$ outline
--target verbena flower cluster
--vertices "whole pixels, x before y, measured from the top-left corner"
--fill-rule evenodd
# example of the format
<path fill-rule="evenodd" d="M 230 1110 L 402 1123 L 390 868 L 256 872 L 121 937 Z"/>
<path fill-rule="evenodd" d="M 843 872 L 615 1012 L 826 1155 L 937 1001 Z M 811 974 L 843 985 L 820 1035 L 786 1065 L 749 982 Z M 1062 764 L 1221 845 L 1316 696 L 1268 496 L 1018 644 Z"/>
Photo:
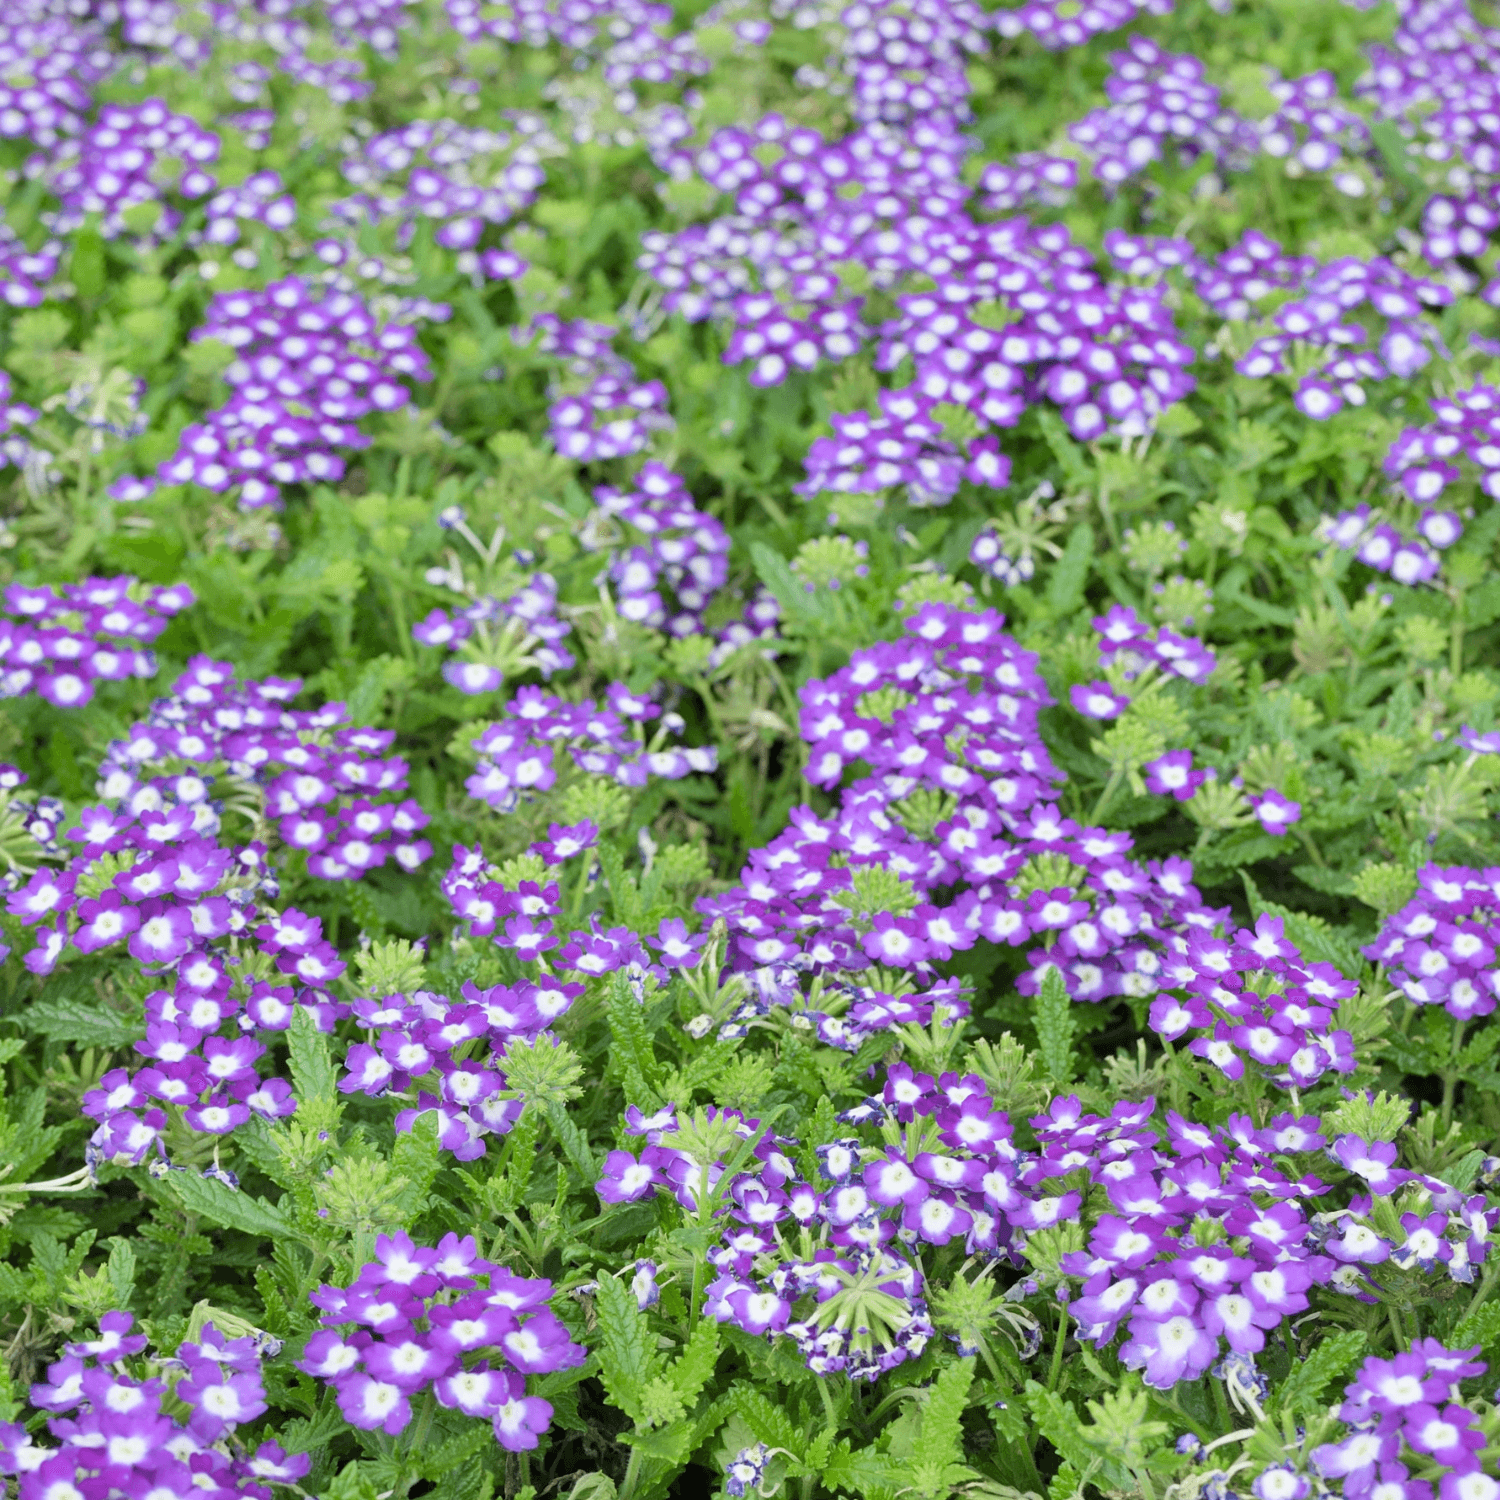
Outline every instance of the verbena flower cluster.
<path fill-rule="evenodd" d="M 429 1392 L 442 1405 L 472 1417 L 489 1418 L 497 1443 L 511 1451 L 534 1449 L 551 1422 L 554 1408 L 545 1400 L 525 1394 L 526 1376 L 577 1367 L 586 1356 L 546 1304 L 554 1289 L 548 1280 L 527 1280 L 479 1256 L 473 1238 L 448 1235 L 434 1248 L 416 1246 L 406 1234 L 377 1237 L 372 1258 L 345 1289 L 325 1284 L 311 1295 L 325 1329 L 308 1340 L 298 1367 L 334 1387 L 340 1411 L 354 1427 L 397 1435 L 412 1423 L 412 1398 Z"/>
<path fill-rule="evenodd" d="M 0 22 L 0 1083 L 0 1469 L 20 1500 L 165 1500 L 287 1492 L 336 1500 L 660 1500 L 681 1493 L 1179 1500 L 1500 1500 L 1497 1338 L 1500 707 L 1496 684 L 1500 309 L 1500 33 L 1470 0 L 1266 8 L 1212 0 L 722 0 L 691 7 L 652 0 L 12 0 Z"/>
<path fill-rule="evenodd" d="M 124 576 L 110 579 L 97 578 L 60 586 L 12 584 L 4 593 L 5 620 L 0 626 L 0 697 L 17 698 L 35 694 L 59 709 L 83 707 L 94 697 L 99 683 L 156 676 L 158 662 L 150 649 L 171 619 L 195 601 L 187 586 L 151 587 Z"/>
<path fill-rule="evenodd" d="M 147 1354 L 148 1336 L 132 1332 L 135 1320 L 129 1312 L 113 1311 L 101 1316 L 98 1337 L 70 1343 L 30 1392 L 32 1407 L 47 1413 L 46 1426 L 57 1445 L 40 1444 L 24 1425 L 11 1422 L 0 1430 L 0 1470 L 18 1477 L 20 1492 L 38 1496 L 80 1495 L 105 1488 L 182 1497 L 201 1492 L 268 1499 L 274 1485 L 295 1488 L 312 1465 L 307 1454 L 289 1456 L 275 1442 L 262 1443 L 252 1455 L 235 1441 L 235 1432 L 267 1411 L 261 1359 L 279 1353 L 281 1342 L 259 1332 L 229 1339 L 209 1320 L 171 1356 Z"/>

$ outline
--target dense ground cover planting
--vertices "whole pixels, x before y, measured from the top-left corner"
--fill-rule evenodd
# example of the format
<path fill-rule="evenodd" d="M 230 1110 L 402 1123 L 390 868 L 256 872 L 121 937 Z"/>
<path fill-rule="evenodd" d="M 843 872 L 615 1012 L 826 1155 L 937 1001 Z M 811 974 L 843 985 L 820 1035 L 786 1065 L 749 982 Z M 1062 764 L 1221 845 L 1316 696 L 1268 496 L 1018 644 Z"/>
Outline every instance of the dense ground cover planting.
<path fill-rule="evenodd" d="M 1500 421 L 1500 16 L 1466 0 L 1030 0 L 685 0 L 10 0 L 0 15 L 0 1347 L 0 1475 L 22 1500 L 308 1495 L 330 1500 L 639 1500 L 675 1496 L 1496 1500 L 1500 1493 Z"/>

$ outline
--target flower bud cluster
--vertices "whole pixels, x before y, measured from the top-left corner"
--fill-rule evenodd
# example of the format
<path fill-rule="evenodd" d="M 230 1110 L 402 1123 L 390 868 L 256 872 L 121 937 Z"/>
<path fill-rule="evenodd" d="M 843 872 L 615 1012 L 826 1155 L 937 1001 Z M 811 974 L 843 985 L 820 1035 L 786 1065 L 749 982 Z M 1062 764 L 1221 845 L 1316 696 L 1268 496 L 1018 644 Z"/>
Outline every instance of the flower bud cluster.
<path fill-rule="evenodd" d="M 644 786 L 651 776 L 678 779 L 695 771 L 712 772 L 718 763 L 714 747 L 667 748 L 665 736 L 682 727 L 678 715 L 663 716 L 659 706 L 617 682 L 608 687 L 604 708 L 591 699 L 575 705 L 535 687 L 523 688 L 507 707 L 506 716 L 487 728 L 472 745 L 480 757 L 476 771 L 465 783 L 470 794 L 502 813 L 513 810 L 523 794 L 548 791 L 557 781 L 556 749 L 567 748 L 580 771 L 629 787 Z M 663 724 L 649 741 L 645 738 L 644 725 L 660 717 Z"/>
<path fill-rule="evenodd" d="M 172 113 L 161 100 L 152 98 L 133 106 L 107 105 L 77 142 L 66 144 L 53 153 L 47 176 L 50 188 L 60 200 L 61 212 L 47 218 L 53 231 L 65 235 L 78 230 L 90 214 L 100 217 L 100 232 L 107 238 L 118 237 L 130 227 L 129 212 L 153 204 L 163 204 L 151 232 L 161 238 L 170 237 L 181 224 L 181 212 L 162 203 L 167 192 L 192 201 L 212 193 L 218 184 L 207 169 L 219 156 L 220 138 L 188 116 Z"/>
<path fill-rule="evenodd" d="M 344 178 L 361 190 L 357 196 L 336 201 L 329 208 L 335 218 L 352 225 L 393 221 L 402 225 L 397 242 L 405 246 L 420 221 L 433 221 L 436 244 L 459 251 L 476 249 L 487 225 L 503 224 L 529 209 L 545 179 L 538 148 L 547 143 L 536 120 L 519 119 L 513 132 L 467 127 L 449 119 L 419 120 L 372 137 L 341 164 Z"/>

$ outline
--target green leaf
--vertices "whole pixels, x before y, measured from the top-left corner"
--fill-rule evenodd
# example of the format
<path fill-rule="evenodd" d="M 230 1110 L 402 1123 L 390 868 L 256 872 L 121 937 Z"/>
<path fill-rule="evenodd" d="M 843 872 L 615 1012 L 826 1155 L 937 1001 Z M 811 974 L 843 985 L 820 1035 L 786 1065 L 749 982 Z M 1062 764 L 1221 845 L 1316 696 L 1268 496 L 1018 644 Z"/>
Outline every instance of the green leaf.
<path fill-rule="evenodd" d="M 302 1102 L 335 1097 L 336 1071 L 333 1064 L 327 1037 L 319 1031 L 310 1011 L 299 1005 L 294 1010 L 287 1036 L 291 1072 L 295 1095 Z"/>
<path fill-rule="evenodd" d="M 205 1178 L 192 1171 L 170 1172 L 166 1177 L 158 1180 L 164 1196 L 175 1199 L 182 1208 L 222 1228 L 239 1230 L 264 1239 L 277 1239 L 295 1236 L 292 1224 L 279 1209 L 265 1200 L 231 1188 L 219 1180 Z"/>
<path fill-rule="evenodd" d="M 1071 614 L 1081 606 L 1094 552 L 1094 533 L 1088 522 L 1081 522 L 1073 528 L 1063 552 L 1048 581 L 1046 601 L 1054 616 L 1060 618 Z"/>
<path fill-rule="evenodd" d="M 647 1383 L 659 1373 L 661 1364 L 647 1317 L 638 1307 L 634 1295 L 624 1283 L 612 1276 L 604 1275 L 599 1278 L 596 1303 L 599 1325 L 598 1349 L 601 1378 L 610 1401 L 634 1422 L 639 1421 L 642 1409 L 640 1395 Z"/>
<path fill-rule="evenodd" d="M 1033 1380 L 1027 1380 L 1025 1394 L 1038 1430 L 1052 1445 L 1063 1460 L 1086 1479 L 1102 1466 L 1104 1460 L 1083 1437 L 1081 1420 L 1071 1403 Z"/>
<path fill-rule="evenodd" d="M 330 1481 L 326 1482 L 322 1489 L 322 1500 L 377 1500 L 379 1493 L 376 1484 L 369 1471 L 374 1466 L 352 1460 Z"/>
<path fill-rule="evenodd" d="M 586 1135 L 572 1120 L 563 1104 L 550 1101 L 546 1107 L 547 1118 L 555 1136 L 586 1186 L 592 1187 L 599 1178 L 599 1166 L 592 1153 Z"/>
<path fill-rule="evenodd" d="M 892 1500 L 899 1490 L 909 1486 L 909 1469 L 884 1454 L 868 1449 L 853 1454 L 846 1438 L 833 1452 L 821 1474 L 823 1485 L 834 1491 L 860 1497 L 864 1500 Z"/>
<path fill-rule="evenodd" d="M 433 1183 L 441 1165 L 441 1155 L 438 1143 L 439 1125 L 437 1110 L 425 1110 L 416 1115 L 409 1129 L 396 1135 L 391 1162 L 395 1173 L 407 1180 L 408 1186 L 403 1192 L 401 1204 L 409 1220 L 414 1219 L 425 1210 Z"/>
<path fill-rule="evenodd" d="M 619 1440 L 662 1462 L 675 1465 L 685 1461 L 693 1447 L 694 1424 L 685 1418 L 656 1430 L 632 1434 L 622 1434 Z"/>
<path fill-rule="evenodd" d="M 703 1387 L 712 1378 L 719 1356 L 719 1325 L 711 1319 L 703 1318 L 697 1324 L 682 1353 L 668 1372 L 668 1377 L 685 1407 L 690 1409 L 694 1406 Z"/>
<path fill-rule="evenodd" d="M 608 1020 L 614 1043 L 611 1059 L 620 1069 L 627 1085 L 627 1101 L 649 1111 L 660 1101 L 656 1093 L 661 1072 L 646 1024 L 643 1007 L 631 994 L 623 974 L 617 972 L 611 985 L 608 1008 Z M 628 1087 L 632 1082 L 637 1082 L 653 1093 L 651 1098 L 635 1098 Z"/>
<path fill-rule="evenodd" d="M 795 1425 L 783 1406 L 775 1403 L 751 1386 L 740 1384 L 735 1387 L 732 1393 L 734 1408 L 754 1433 L 757 1440 L 773 1448 L 783 1449 L 794 1456 L 800 1456 L 808 1445 L 805 1431 Z"/>
<path fill-rule="evenodd" d="M 104 240 L 96 223 L 90 222 L 77 232 L 74 241 L 74 250 L 68 273 L 79 295 L 86 298 L 98 297 L 106 289 L 107 273 Z"/>
<path fill-rule="evenodd" d="M 1450 1348 L 1461 1349 L 1468 1348 L 1477 1344 L 1488 1350 L 1500 1342 L 1500 1302 L 1490 1302 L 1473 1309 L 1461 1319 L 1446 1340 Z"/>
<path fill-rule="evenodd" d="M 1040 1055 L 1048 1073 L 1055 1083 L 1063 1087 L 1073 1081 L 1074 1071 L 1071 1044 L 1077 1025 L 1070 998 L 1060 972 L 1054 967 L 1047 972 L 1034 1005 L 1033 1020 L 1037 1032 Z"/>
<path fill-rule="evenodd" d="M 1327 1386 L 1343 1376 L 1361 1355 L 1366 1345 L 1366 1334 L 1359 1329 L 1332 1335 L 1319 1342 L 1278 1388 L 1273 1397 L 1272 1410 L 1297 1414 L 1311 1414 L 1319 1409 Z"/>
<path fill-rule="evenodd" d="M 920 1431 L 913 1446 L 911 1457 L 914 1484 L 920 1492 L 936 1494 L 946 1489 L 950 1469 L 962 1461 L 962 1419 L 972 1381 L 975 1361 L 967 1358 L 945 1368 L 931 1388 L 924 1405 Z"/>
<path fill-rule="evenodd" d="M 28 1029 L 53 1039 L 79 1045 L 110 1048 L 125 1045 L 143 1036 L 145 1029 L 143 1017 L 139 1020 L 105 1008 L 97 1001 L 72 996 L 33 1003 L 23 1014 L 24 1023 Z"/>
<path fill-rule="evenodd" d="M 116 1299 L 114 1306 L 121 1309 L 129 1308 L 133 1293 L 137 1269 L 137 1257 L 129 1241 L 119 1236 L 112 1240 L 107 1266 L 107 1274 Z"/>

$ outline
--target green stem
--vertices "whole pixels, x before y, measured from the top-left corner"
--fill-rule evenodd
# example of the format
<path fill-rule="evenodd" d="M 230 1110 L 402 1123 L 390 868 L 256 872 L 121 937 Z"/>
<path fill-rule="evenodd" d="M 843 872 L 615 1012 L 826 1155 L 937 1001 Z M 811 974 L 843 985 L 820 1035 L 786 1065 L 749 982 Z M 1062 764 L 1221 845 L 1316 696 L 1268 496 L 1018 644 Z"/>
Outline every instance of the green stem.
<path fill-rule="evenodd" d="M 1063 1359 L 1062 1359 L 1067 1327 L 1067 1314 L 1059 1304 L 1058 1311 L 1058 1327 L 1047 1385 L 1048 1391 L 1055 1391 L 1059 1382 Z"/>
<path fill-rule="evenodd" d="M 1449 1067 L 1443 1071 L 1443 1096 L 1441 1108 L 1441 1122 L 1445 1129 L 1451 1123 L 1457 1084 L 1461 1074 L 1455 1066 L 1462 1048 L 1465 1022 L 1457 1018 L 1454 1022 L 1450 1046 Z"/>
<path fill-rule="evenodd" d="M 1223 1381 L 1210 1376 L 1209 1383 L 1213 1392 L 1220 1433 L 1226 1433 L 1232 1430 L 1234 1423 L 1229 1409 Z"/>
<path fill-rule="evenodd" d="M 836 1434 L 840 1426 L 840 1421 L 825 1376 L 817 1376 L 816 1383 L 822 1402 L 830 1431 Z"/>
<path fill-rule="evenodd" d="M 1400 1353 L 1406 1350 L 1408 1345 L 1405 1333 L 1396 1309 L 1393 1303 L 1388 1303 L 1386 1308 L 1389 1322 L 1396 1344 L 1396 1352 Z"/>
<path fill-rule="evenodd" d="M 409 664 L 416 665 L 415 643 L 409 627 L 403 593 L 392 573 L 387 571 L 385 577 L 387 587 L 391 597 L 393 612 L 400 649 L 403 656 Z"/>
<path fill-rule="evenodd" d="M 625 1476 L 619 1491 L 619 1500 L 631 1500 L 639 1481 L 642 1449 L 638 1446 L 632 1446 Z"/>
<path fill-rule="evenodd" d="M 1327 869 L 1326 862 L 1310 834 L 1299 824 L 1295 826 L 1297 835 L 1313 861 L 1320 868 Z"/>
<path fill-rule="evenodd" d="M 583 902 L 587 892 L 589 876 L 595 863 L 592 851 L 585 851 L 571 905 L 572 918 L 576 922 L 581 918 Z"/>
<path fill-rule="evenodd" d="M 1090 823 L 1098 826 L 1104 812 L 1126 774 L 1124 768 L 1116 767 L 1112 772 L 1090 816 Z"/>
<path fill-rule="evenodd" d="M 1464 655 L 1465 631 L 1465 594 L 1459 589 L 1453 595 L 1454 611 L 1450 648 L 1450 669 L 1453 677 L 1457 679 L 1462 675 Z"/>

